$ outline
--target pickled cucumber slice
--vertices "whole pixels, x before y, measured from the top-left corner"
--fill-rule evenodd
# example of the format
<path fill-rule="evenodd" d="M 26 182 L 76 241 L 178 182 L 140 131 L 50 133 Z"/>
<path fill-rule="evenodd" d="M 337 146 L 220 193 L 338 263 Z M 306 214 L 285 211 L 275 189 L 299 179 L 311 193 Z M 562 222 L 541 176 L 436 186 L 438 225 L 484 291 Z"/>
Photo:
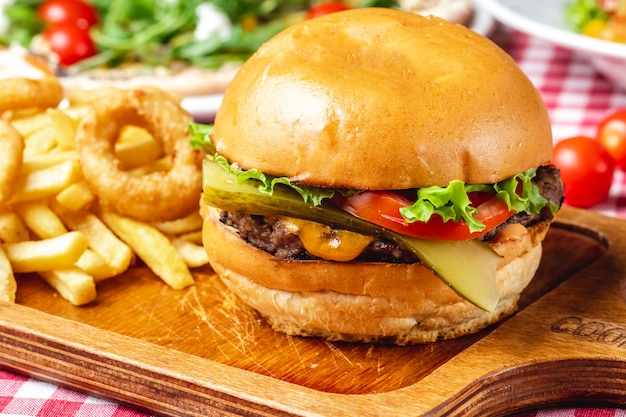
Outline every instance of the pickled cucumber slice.
<path fill-rule="evenodd" d="M 392 240 L 402 247 L 414 253 L 421 261 L 427 267 L 462 297 L 483 310 L 492 311 L 498 303 L 499 298 L 495 274 L 500 257 L 487 246 L 478 240 L 454 241 L 424 240 L 402 235 L 356 217 L 325 202 L 317 206 L 307 205 L 296 192 L 286 187 L 276 187 L 272 196 L 260 191 L 252 181 L 237 182 L 236 177 L 211 160 L 205 159 L 203 166 L 203 200 L 205 204 L 225 210 L 265 216 L 280 215 L 323 223 L 337 229 L 343 229 Z"/>

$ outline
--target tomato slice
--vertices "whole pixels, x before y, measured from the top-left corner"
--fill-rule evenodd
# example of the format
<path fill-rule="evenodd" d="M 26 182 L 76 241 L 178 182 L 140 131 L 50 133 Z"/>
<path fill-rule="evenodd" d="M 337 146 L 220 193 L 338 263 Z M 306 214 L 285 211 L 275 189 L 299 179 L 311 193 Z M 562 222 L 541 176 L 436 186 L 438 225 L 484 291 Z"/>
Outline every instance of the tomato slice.
<path fill-rule="evenodd" d="M 313 6 L 308 10 L 307 14 L 307 18 L 311 19 L 323 16 L 332 13 L 348 10 L 350 8 L 341 2 L 325 2 Z"/>
<path fill-rule="evenodd" d="M 474 218 L 486 225 L 485 229 L 479 232 L 470 232 L 467 222 L 461 221 L 455 222 L 451 221 L 445 222 L 439 215 L 433 215 L 428 222 L 420 222 L 408 223 L 400 213 L 400 208 L 410 206 L 413 202 L 402 193 L 393 191 L 366 191 L 350 197 L 336 196 L 334 200 L 338 206 L 357 217 L 399 233 L 418 238 L 434 240 L 465 240 L 477 238 L 481 236 L 503 223 L 514 214 L 503 200 L 488 193 L 479 192 L 468 195 L 477 211 Z"/>

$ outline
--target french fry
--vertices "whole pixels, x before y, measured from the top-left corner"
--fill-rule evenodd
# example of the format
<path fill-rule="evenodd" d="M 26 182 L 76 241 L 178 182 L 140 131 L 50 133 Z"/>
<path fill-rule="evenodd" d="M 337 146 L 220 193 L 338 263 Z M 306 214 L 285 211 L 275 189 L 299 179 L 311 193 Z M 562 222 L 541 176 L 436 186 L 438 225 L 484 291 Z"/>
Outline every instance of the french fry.
<path fill-rule="evenodd" d="M 90 106 L 84 105 L 71 105 L 65 109 L 64 108 L 64 112 L 71 118 L 73 122 L 77 125 L 80 121 L 90 110 Z"/>
<path fill-rule="evenodd" d="M 14 206 L 14 209 L 22 219 L 28 228 L 37 235 L 40 239 L 46 239 L 58 236 L 67 233 L 67 229 L 56 213 L 47 205 L 41 202 L 25 202 Z"/>
<path fill-rule="evenodd" d="M 120 133 L 116 144 L 125 143 L 142 142 L 148 140 L 154 140 L 153 135 L 146 129 L 138 126 L 128 125 L 124 126 Z"/>
<path fill-rule="evenodd" d="M 29 173 L 19 179 L 15 192 L 10 201 L 11 204 L 42 199 L 53 196 L 64 189 L 82 178 L 82 172 L 79 162 L 74 160 L 69 160 L 48 168 Z"/>
<path fill-rule="evenodd" d="M 3 301 L 13 303 L 15 300 L 17 290 L 17 286 L 12 267 L 10 262 L 5 252 L 0 245 L 0 300 Z"/>
<path fill-rule="evenodd" d="M 48 117 L 46 112 L 38 112 L 38 113 L 20 118 L 12 121 L 13 126 L 19 131 L 22 136 L 27 137 L 34 132 L 44 129 L 48 121 Z"/>
<path fill-rule="evenodd" d="M 169 238 L 172 243 L 189 268 L 194 268 L 203 266 L 209 263 L 208 255 L 203 246 L 195 244 L 189 241 L 176 237 Z"/>
<path fill-rule="evenodd" d="M 24 160 L 22 166 L 21 174 L 25 174 L 44 169 L 49 168 L 62 162 L 70 160 L 74 160 L 78 161 L 78 156 L 75 150 L 67 150 L 63 151 L 58 151 L 41 154 L 32 155 Z"/>
<path fill-rule="evenodd" d="M 26 226 L 19 216 L 14 211 L 0 211 L 0 241 L 10 243 L 20 242 L 29 240 L 30 234 Z"/>
<path fill-rule="evenodd" d="M 154 226 L 163 233 L 170 235 L 180 235 L 186 233 L 197 231 L 202 229 L 203 220 L 199 213 L 199 210 L 197 210 L 182 218 L 170 221 L 154 223 Z"/>
<path fill-rule="evenodd" d="M 172 168 L 172 164 L 170 158 L 166 157 L 160 159 L 150 164 L 144 165 L 128 170 L 132 175 L 138 176 L 147 175 L 154 172 L 166 171 Z"/>
<path fill-rule="evenodd" d="M 85 251 L 78 260 L 75 265 L 93 278 L 96 283 L 120 274 L 114 269 L 94 251 L 88 248 Z"/>
<path fill-rule="evenodd" d="M 59 204 L 68 209 L 73 211 L 77 211 L 83 208 L 95 200 L 95 196 L 88 187 L 88 186 L 85 180 L 72 184 L 57 194 L 56 199 Z"/>
<path fill-rule="evenodd" d="M 86 236 L 82 232 L 72 231 L 67 233 L 53 238 L 35 241 L 28 241 L 13 243 L 4 243 L 4 249 L 15 273 L 20 273 L 35 272 L 69 267 L 74 265 L 88 246 L 88 241 Z"/>
<path fill-rule="evenodd" d="M 163 150 L 161 144 L 155 140 L 145 129 L 133 126 L 126 126 L 123 130 L 118 141 L 115 145 L 115 155 L 125 169 L 131 169 L 136 167 L 153 163 L 161 157 Z"/>
<path fill-rule="evenodd" d="M 195 231 L 178 235 L 178 238 L 182 239 L 195 244 L 202 245 L 202 229 Z"/>
<path fill-rule="evenodd" d="M 81 232 L 85 235 L 89 243 L 89 247 L 103 259 L 117 275 L 127 270 L 133 259 L 134 255 L 133 251 L 129 245 L 121 240 L 95 215 L 86 211 L 80 211 L 74 212 L 55 206 L 56 212 L 66 225 L 72 230 Z"/>
<path fill-rule="evenodd" d="M 12 121 L 14 126 L 30 143 L 41 142 L 49 142 L 53 143 L 53 147 L 59 147 L 63 149 L 73 149 L 76 126 L 72 118 L 62 110 L 54 108 L 48 108 L 46 111 Z"/>
<path fill-rule="evenodd" d="M 181 289 L 193 284 L 194 280 L 184 260 L 166 236 L 153 226 L 104 210 L 100 210 L 99 216 L 110 229 L 131 247 L 149 268 L 159 277 L 170 286 L 175 289 Z"/>
<path fill-rule="evenodd" d="M 75 149 L 75 142 L 76 126 L 74 122 L 66 113 L 59 109 L 51 108 L 46 110 L 46 114 L 48 121 L 48 123 L 43 130 L 44 132 L 55 140 L 59 149 Z"/>
<path fill-rule="evenodd" d="M 66 109 L 53 108 L 12 114 L 11 122 L 24 138 L 25 145 L 19 178 L 15 182 L 15 189 L 6 207 L 0 208 L 0 300 L 14 301 L 16 294 L 16 274 L 36 272 L 72 304 L 82 305 L 95 300 L 97 283 L 122 273 L 132 266 L 138 256 L 159 277 L 172 288 L 180 289 L 195 283 L 189 269 L 207 264 L 207 256 L 202 246 L 202 220 L 197 211 L 179 220 L 151 225 L 102 210 L 97 203 L 98 196 L 92 192 L 83 174 L 75 142 L 78 124 L 98 102 L 91 100 L 79 105 L 72 104 Z M 163 145 L 145 128 L 129 125 L 123 127 L 115 144 L 115 154 L 121 166 L 133 175 L 138 176 L 171 169 L 173 161 L 171 156 L 164 156 Z M 164 92 L 162 98 L 170 100 Z"/>
<path fill-rule="evenodd" d="M 74 305 L 78 306 L 90 303 L 95 300 L 97 296 L 95 283 L 92 277 L 77 267 L 67 267 L 67 268 L 44 271 L 39 271 L 38 274 L 65 299 Z"/>
<path fill-rule="evenodd" d="M 23 153 L 25 158 L 29 158 L 33 155 L 42 154 L 48 153 L 52 151 L 57 147 L 57 143 L 55 139 L 51 137 L 46 134 L 45 130 L 35 132 L 25 139 L 25 145 Z"/>

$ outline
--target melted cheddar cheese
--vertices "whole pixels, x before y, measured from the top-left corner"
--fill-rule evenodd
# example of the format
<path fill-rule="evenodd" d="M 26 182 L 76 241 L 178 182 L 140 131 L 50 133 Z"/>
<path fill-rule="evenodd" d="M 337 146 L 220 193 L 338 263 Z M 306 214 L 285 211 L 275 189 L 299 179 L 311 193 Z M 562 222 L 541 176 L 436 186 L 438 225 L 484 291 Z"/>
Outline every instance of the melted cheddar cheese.
<path fill-rule="evenodd" d="M 280 217 L 279 220 L 287 231 L 299 237 L 305 249 L 313 255 L 327 260 L 347 262 L 352 260 L 359 256 L 363 251 L 374 239 L 373 237 L 364 235 L 357 233 L 344 230 L 336 230 L 322 224 L 309 221 L 291 218 Z"/>

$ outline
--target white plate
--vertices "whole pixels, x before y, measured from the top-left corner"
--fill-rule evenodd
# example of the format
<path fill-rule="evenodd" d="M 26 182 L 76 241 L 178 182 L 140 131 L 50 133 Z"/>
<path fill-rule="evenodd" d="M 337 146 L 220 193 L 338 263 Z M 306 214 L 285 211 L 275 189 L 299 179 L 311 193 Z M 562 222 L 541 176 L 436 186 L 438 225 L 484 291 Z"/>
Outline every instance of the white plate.
<path fill-rule="evenodd" d="M 201 96 L 188 96 L 183 98 L 181 105 L 194 117 L 195 121 L 208 123 L 212 121 L 221 103 L 223 96 L 222 92 L 218 94 L 214 94 Z"/>
<path fill-rule="evenodd" d="M 214 94 L 202 96 L 191 96 L 185 97 L 182 101 L 182 106 L 193 115 L 196 121 L 201 122 L 212 122 L 213 119 L 222 101 L 223 94 Z M 492 16 L 480 7 L 476 7 L 472 23 L 468 26 L 476 32 L 484 36 L 489 36 L 493 30 L 495 22 Z"/>
<path fill-rule="evenodd" d="M 493 30 L 495 25 L 495 21 L 490 13 L 489 13 L 483 8 L 474 0 L 474 14 L 473 19 L 469 26 L 469 28 L 482 35 L 486 37 L 490 36 Z"/>
<path fill-rule="evenodd" d="M 497 20 L 517 30 L 549 41 L 561 46 L 578 52 L 585 57 L 602 73 L 620 87 L 626 88 L 626 45 L 594 38 L 577 33 L 567 28 L 565 16 L 565 9 L 570 0 L 474 0 L 478 6 L 493 16 Z"/>

